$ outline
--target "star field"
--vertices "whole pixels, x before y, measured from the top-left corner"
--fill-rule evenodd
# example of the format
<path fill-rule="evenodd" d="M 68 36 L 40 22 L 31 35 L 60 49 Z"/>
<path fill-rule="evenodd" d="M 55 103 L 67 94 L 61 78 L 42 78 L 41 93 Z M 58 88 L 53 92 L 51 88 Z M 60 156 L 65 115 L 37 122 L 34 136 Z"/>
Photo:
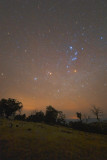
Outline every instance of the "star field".
<path fill-rule="evenodd" d="M 0 98 L 16 98 L 24 104 L 24 111 L 28 112 L 28 111 L 36 109 L 40 110 L 40 109 L 44 110 L 46 105 L 51 105 L 60 110 L 64 111 L 67 117 L 71 117 L 78 111 L 85 112 L 89 112 L 91 104 L 94 104 L 102 108 L 106 117 L 107 113 L 107 43 L 107 0 L 44 0 L 46 1 L 38 0 L 28 0 L 24 1 L 20 0 L 1 0 L 0 3 Z"/>

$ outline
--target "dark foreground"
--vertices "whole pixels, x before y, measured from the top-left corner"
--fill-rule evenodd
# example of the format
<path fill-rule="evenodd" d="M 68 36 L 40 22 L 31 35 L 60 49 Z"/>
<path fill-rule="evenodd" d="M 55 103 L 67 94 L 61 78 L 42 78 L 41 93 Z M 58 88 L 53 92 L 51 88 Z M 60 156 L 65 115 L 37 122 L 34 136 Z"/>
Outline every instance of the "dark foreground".
<path fill-rule="evenodd" d="M 0 120 L 0 160 L 60 160 L 107 160 L 107 137 L 106 135 L 94 134 L 80 131 L 76 131 L 68 128 L 56 126 L 50 126 L 45 124 L 26 122 L 20 122 L 16 121 L 12 122 L 14 126 L 11 126 L 9 121 L 5 120 Z"/>

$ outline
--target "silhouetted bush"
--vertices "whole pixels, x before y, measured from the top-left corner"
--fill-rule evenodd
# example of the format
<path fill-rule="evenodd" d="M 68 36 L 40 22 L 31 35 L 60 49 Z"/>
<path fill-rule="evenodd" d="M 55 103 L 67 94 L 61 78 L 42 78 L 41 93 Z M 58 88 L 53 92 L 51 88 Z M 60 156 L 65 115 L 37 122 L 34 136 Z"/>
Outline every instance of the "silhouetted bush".
<path fill-rule="evenodd" d="M 16 115 L 14 119 L 17 120 L 25 121 L 26 119 L 26 115 L 24 114 L 22 115 L 18 114 L 20 115 Z"/>
<path fill-rule="evenodd" d="M 69 122 L 69 125 L 71 128 L 83 131 L 97 133 L 103 134 L 107 134 L 107 123 L 102 123 L 104 122 L 100 123 L 102 122 L 99 123 L 99 122 L 87 124 L 85 123 L 80 122 L 82 121 L 78 122 L 71 122 L 73 121 Z"/>
<path fill-rule="evenodd" d="M 41 111 L 37 112 L 36 110 L 34 113 L 27 117 L 27 121 L 38 122 L 43 122 L 45 117 L 43 112 Z"/>
<path fill-rule="evenodd" d="M 34 111 L 30 114 L 32 115 L 29 115 L 26 119 L 26 121 L 31 122 L 44 122 L 48 124 L 55 125 L 53 124 L 63 125 L 67 124 L 65 122 L 65 116 L 62 111 L 58 111 L 54 108 L 51 106 L 47 106 L 46 109 L 46 114 L 45 114 L 41 111 L 37 112 L 39 111 Z M 16 118 L 21 118 L 17 116 Z"/>

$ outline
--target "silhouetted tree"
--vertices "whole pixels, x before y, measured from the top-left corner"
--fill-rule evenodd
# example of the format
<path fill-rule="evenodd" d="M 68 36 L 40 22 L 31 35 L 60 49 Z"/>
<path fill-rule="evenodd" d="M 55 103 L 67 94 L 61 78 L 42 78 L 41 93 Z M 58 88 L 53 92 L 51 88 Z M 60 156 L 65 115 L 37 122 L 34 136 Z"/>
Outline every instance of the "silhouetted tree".
<path fill-rule="evenodd" d="M 41 111 L 33 111 L 29 117 L 28 115 L 27 121 L 40 122 L 44 121 L 44 113 Z"/>
<path fill-rule="evenodd" d="M 58 125 L 59 124 L 63 124 L 64 126 L 65 122 L 65 113 L 64 115 L 62 111 L 58 111 L 57 120 Z"/>
<path fill-rule="evenodd" d="M 36 111 L 35 117 L 37 122 L 41 122 L 44 121 L 44 113 L 41 111 L 37 112 Z"/>
<path fill-rule="evenodd" d="M 95 106 L 96 105 L 92 105 L 92 107 L 91 111 L 96 117 L 98 121 L 100 120 L 100 116 L 102 116 L 102 112 L 100 108 Z"/>
<path fill-rule="evenodd" d="M 5 105 L 4 107 L 5 101 L 3 98 L 1 102 L 0 100 L 0 117 L 3 117 L 4 115 L 4 111 Z"/>
<path fill-rule="evenodd" d="M 79 118 L 81 122 L 82 120 L 82 116 L 81 112 L 77 112 L 76 114 L 78 119 Z"/>
<path fill-rule="evenodd" d="M 20 113 L 23 106 L 21 102 L 20 102 L 15 99 L 10 98 L 8 99 L 1 99 L 0 102 L 0 115 L 6 117 L 7 118 L 12 115 L 16 115 L 14 114 L 18 111 Z"/>
<path fill-rule="evenodd" d="M 48 123 L 55 124 L 57 121 L 58 111 L 54 108 L 51 106 L 47 106 L 46 109 L 45 121 Z"/>
<path fill-rule="evenodd" d="M 59 111 L 54 108 L 51 106 L 47 106 L 46 109 L 45 121 L 48 123 L 53 124 L 60 124 L 64 125 L 65 123 L 65 116 L 62 111 Z"/>

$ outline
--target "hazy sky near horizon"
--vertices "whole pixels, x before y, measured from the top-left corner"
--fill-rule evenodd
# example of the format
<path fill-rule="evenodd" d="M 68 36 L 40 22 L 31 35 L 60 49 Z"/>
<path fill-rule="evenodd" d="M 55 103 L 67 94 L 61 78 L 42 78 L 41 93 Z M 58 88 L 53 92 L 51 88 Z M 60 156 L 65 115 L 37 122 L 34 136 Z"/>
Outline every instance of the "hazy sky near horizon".
<path fill-rule="evenodd" d="M 29 112 L 27 111 L 36 109 L 40 110 L 44 110 L 46 106 L 51 105 L 57 109 L 64 111 L 67 117 L 72 117 L 77 112 L 90 113 L 90 106 L 93 104 L 102 108 L 105 117 L 107 114 L 107 0 L 0 0 L 0 98 L 15 98 L 23 103 L 24 107 L 24 111 Z"/>

